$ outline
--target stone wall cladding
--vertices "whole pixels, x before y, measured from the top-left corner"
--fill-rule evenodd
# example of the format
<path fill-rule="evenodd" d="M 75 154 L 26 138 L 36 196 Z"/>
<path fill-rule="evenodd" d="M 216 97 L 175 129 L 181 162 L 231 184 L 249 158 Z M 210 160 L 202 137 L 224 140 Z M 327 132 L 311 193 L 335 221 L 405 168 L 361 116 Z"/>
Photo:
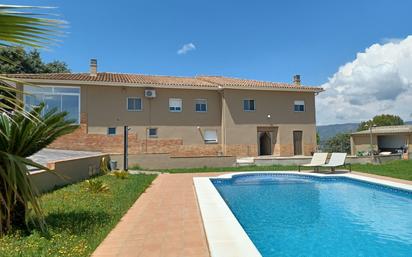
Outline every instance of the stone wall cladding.
<path fill-rule="evenodd" d="M 221 144 L 207 144 L 185 145 L 182 139 L 143 138 L 139 138 L 136 133 L 130 133 L 128 139 L 129 147 L 128 149 L 130 154 L 155 154 L 166 153 L 172 156 L 180 156 L 184 157 L 197 156 L 213 156 L 222 155 L 223 151 Z M 81 123 L 78 129 L 72 133 L 59 138 L 49 146 L 49 148 L 73 150 L 79 150 L 94 151 L 106 153 L 123 153 L 123 135 L 117 135 L 111 136 L 103 134 L 88 134 L 87 113 L 81 113 Z M 237 156 L 242 157 L 258 155 L 258 144 L 231 144 L 225 146 L 225 155 L 230 156 Z M 274 148 L 274 156 L 293 156 L 293 144 L 276 144 Z M 309 156 L 314 151 L 316 146 L 311 144 L 305 144 L 303 148 L 305 155 Z"/>
<path fill-rule="evenodd" d="M 162 153 L 170 153 L 174 156 L 215 156 L 221 153 L 221 144 L 201 145 L 184 145 L 182 139 L 140 139 L 137 134 L 129 134 L 128 139 L 129 148 L 128 149 L 130 154 L 149 153 L 157 154 Z M 87 124 L 81 124 L 79 128 L 72 133 L 59 138 L 47 147 L 57 149 L 95 151 L 107 153 L 123 153 L 123 135 L 116 135 L 112 136 L 100 134 L 87 134 Z"/>
<path fill-rule="evenodd" d="M 183 139 L 140 139 L 137 134 L 129 134 L 128 141 L 130 154 L 153 154 L 168 153 L 174 156 L 216 156 L 222 154 L 222 144 L 216 144 L 184 145 Z M 61 137 L 51 144 L 49 148 L 73 150 L 96 151 L 106 153 L 123 153 L 123 135 L 116 135 L 112 136 L 101 134 L 87 134 L 87 124 L 81 124 L 77 130 L 70 134 Z M 225 147 L 226 150 L 225 155 L 230 156 L 237 156 L 241 157 L 252 156 L 258 156 L 257 144 L 232 144 Z M 274 155 L 277 156 L 293 156 L 293 143 L 286 145 L 276 145 Z M 315 149 L 315 145 L 308 144 L 304 146 L 304 154 L 309 157 Z"/>
<path fill-rule="evenodd" d="M 225 155 L 234 156 L 244 157 L 251 156 L 256 156 L 258 155 L 257 144 L 229 144 L 231 145 L 226 145 L 225 148 L 226 150 Z"/>

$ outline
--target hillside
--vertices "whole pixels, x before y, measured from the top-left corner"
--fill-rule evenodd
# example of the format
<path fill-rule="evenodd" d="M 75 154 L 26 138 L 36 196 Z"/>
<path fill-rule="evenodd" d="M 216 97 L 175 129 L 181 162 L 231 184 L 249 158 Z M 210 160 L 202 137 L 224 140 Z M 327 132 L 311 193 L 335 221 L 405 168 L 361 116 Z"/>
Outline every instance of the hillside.
<path fill-rule="evenodd" d="M 339 133 L 353 132 L 356 131 L 359 124 L 357 123 L 346 123 L 344 124 L 335 124 L 327 125 L 317 126 L 317 130 L 319 134 L 321 142 L 323 142 Z M 407 121 L 406 120 L 405 125 L 412 125 L 412 121 Z"/>
<path fill-rule="evenodd" d="M 317 130 L 319 134 L 321 142 L 322 141 L 324 141 L 334 136 L 338 133 L 343 133 L 356 131 L 357 128 L 359 124 L 357 123 L 347 123 L 343 124 L 335 124 L 329 125 L 317 126 Z"/>

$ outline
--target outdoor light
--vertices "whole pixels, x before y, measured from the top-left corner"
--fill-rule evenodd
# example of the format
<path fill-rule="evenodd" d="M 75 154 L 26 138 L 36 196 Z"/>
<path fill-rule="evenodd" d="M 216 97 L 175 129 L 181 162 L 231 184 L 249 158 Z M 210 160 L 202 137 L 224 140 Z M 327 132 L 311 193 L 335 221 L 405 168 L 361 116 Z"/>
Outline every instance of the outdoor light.
<path fill-rule="evenodd" d="M 269 115 L 268 113 L 267 118 L 270 119 L 271 117 L 270 113 Z"/>

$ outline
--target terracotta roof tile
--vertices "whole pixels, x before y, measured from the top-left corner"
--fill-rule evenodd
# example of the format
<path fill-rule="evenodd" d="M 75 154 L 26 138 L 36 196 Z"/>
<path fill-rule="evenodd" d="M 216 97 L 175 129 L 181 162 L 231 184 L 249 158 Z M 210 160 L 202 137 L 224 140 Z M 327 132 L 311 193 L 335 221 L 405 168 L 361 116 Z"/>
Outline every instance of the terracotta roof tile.
<path fill-rule="evenodd" d="M 205 81 L 221 85 L 227 87 L 245 87 L 249 88 L 253 87 L 260 88 L 264 87 L 265 88 L 274 88 L 297 89 L 301 89 L 310 91 L 313 90 L 318 90 L 322 91 L 322 89 L 318 87 L 301 86 L 293 84 L 276 82 L 270 82 L 253 80 L 245 79 L 233 78 L 217 76 L 198 76 L 197 78 Z"/>
<path fill-rule="evenodd" d="M 71 81 L 92 82 L 118 83 L 135 84 L 166 86 L 186 86 L 207 87 L 216 88 L 220 87 L 239 88 L 243 88 L 248 89 L 252 88 L 295 89 L 299 91 L 304 91 L 319 92 L 324 90 L 319 87 L 308 87 L 285 83 L 269 82 L 234 78 L 215 76 L 180 77 L 172 76 L 157 76 L 151 75 L 129 74 L 117 73 L 99 72 L 96 76 L 92 76 L 88 73 L 57 73 L 35 74 L 7 74 L 6 76 L 20 79 L 41 80 Z"/>

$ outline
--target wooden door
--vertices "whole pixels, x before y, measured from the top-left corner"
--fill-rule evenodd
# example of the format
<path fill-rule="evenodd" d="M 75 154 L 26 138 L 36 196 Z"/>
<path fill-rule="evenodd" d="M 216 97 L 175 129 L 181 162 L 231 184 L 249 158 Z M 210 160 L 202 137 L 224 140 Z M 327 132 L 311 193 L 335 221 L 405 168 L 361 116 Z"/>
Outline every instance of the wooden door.
<path fill-rule="evenodd" d="M 294 151 L 294 155 L 303 155 L 302 145 L 302 141 L 303 133 L 302 131 L 293 131 L 293 139 Z"/>

